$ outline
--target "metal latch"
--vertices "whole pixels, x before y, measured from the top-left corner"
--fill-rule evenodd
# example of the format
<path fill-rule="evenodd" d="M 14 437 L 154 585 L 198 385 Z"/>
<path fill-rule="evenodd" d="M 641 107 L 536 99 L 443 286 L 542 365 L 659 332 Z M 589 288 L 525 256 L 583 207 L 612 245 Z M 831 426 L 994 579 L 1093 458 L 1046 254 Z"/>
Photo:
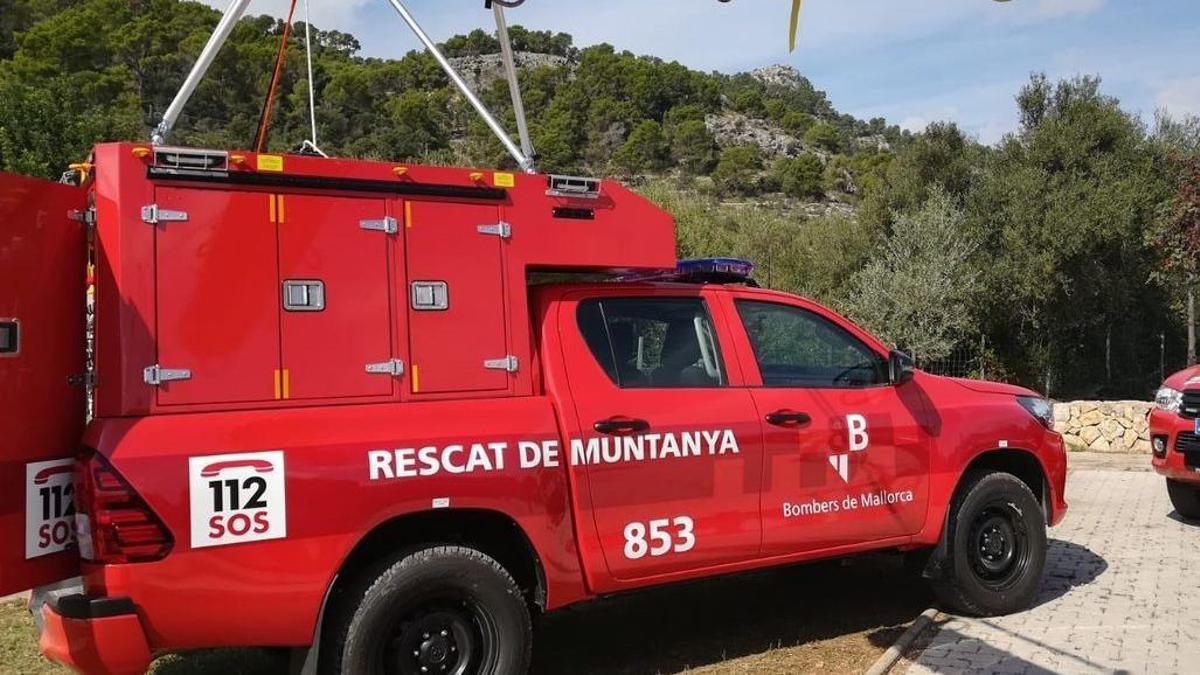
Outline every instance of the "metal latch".
<path fill-rule="evenodd" d="M 379 375 L 389 375 L 393 377 L 401 377 L 404 373 L 404 361 L 397 359 L 393 359 L 386 362 L 370 364 L 366 365 L 365 369 L 368 374 Z"/>
<path fill-rule="evenodd" d="M 516 373 L 519 367 L 519 361 L 517 356 L 509 355 L 501 359 L 487 360 L 483 363 L 486 370 L 502 370 L 509 373 Z"/>
<path fill-rule="evenodd" d="M 144 369 L 144 382 L 149 385 L 156 386 L 169 382 L 190 380 L 192 376 L 191 371 L 186 369 L 168 369 L 162 368 L 158 365 L 154 365 Z"/>
<path fill-rule="evenodd" d="M 325 310 L 325 287 L 323 282 L 319 280 L 286 280 L 283 284 L 283 306 L 285 311 L 292 312 L 320 312 Z"/>
<path fill-rule="evenodd" d="M 365 219 L 360 221 L 360 225 L 361 229 L 373 231 L 379 231 L 390 235 L 398 233 L 399 229 L 398 222 L 395 218 L 389 216 L 381 219 Z"/>
<path fill-rule="evenodd" d="M 503 221 L 492 225 L 480 225 L 477 229 L 480 234 L 497 236 L 503 239 L 509 239 L 512 235 L 512 226 L 508 223 Z"/>
<path fill-rule="evenodd" d="M 146 206 L 142 207 L 141 216 L 144 223 L 155 225 L 164 222 L 187 222 L 189 218 L 187 212 L 162 209 L 156 204 Z"/>
<path fill-rule="evenodd" d="M 96 223 L 96 212 L 95 208 L 87 208 L 89 209 L 77 210 L 72 210 L 68 212 L 68 216 L 70 219 L 90 227 L 94 226 Z"/>

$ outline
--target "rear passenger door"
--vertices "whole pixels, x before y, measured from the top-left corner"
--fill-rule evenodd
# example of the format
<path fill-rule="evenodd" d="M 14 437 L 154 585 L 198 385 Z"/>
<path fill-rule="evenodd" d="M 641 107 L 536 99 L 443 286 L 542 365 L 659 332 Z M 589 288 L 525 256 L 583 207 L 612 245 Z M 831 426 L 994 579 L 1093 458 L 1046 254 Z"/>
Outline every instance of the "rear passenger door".
<path fill-rule="evenodd" d="M 759 496 L 761 469 L 761 431 L 749 392 L 737 385 L 730 373 L 729 345 L 706 300 L 697 292 L 666 295 L 606 295 L 580 298 L 560 309 L 560 330 L 577 421 L 565 453 L 589 511 L 595 544 L 584 542 L 585 557 L 601 588 L 756 558 L 760 547 Z"/>

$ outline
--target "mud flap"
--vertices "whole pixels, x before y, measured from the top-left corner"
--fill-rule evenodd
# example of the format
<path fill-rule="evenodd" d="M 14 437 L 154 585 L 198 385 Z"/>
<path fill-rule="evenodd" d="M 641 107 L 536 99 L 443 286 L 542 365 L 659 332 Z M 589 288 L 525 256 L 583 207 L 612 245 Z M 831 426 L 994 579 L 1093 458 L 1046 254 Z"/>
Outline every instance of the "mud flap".
<path fill-rule="evenodd" d="M 86 193 L 80 188 L 0 173 L 0 596 L 68 579 L 78 574 L 73 495 L 74 460 L 85 418 L 85 389 L 71 382 L 85 373 L 87 227 L 69 214 L 85 209 Z"/>

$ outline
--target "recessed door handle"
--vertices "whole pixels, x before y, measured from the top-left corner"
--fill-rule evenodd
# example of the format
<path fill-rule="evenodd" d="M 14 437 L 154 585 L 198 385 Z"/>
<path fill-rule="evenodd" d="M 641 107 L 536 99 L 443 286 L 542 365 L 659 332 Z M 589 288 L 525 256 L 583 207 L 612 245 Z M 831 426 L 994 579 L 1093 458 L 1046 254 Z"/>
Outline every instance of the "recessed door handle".
<path fill-rule="evenodd" d="M 770 424 L 776 426 L 788 427 L 803 426 L 811 423 L 811 417 L 806 413 L 787 410 L 781 410 L 767 415 L 765 419 Z"/>
<path fill-rule="evenodd" d="M 646 420 L 633 418 L 619 417 L 614 417 L 609 419 L 596 422 L 593 426 L 596 431 L 603 434 L 610 434 L 640 433 L 649 430 L 650 425 Z"/>

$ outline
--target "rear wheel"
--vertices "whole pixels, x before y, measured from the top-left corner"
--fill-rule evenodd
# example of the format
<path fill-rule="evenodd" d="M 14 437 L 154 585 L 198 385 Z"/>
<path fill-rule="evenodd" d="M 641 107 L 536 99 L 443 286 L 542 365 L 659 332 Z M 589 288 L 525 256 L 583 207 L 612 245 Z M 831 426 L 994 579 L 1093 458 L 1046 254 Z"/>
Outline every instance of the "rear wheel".
<path fill-rule="evenodd" d="M 532 637 L 529 609 L 513 578 L 493 559 L 474 549 L 452 546 L 423 549 L 405 556 L 383 571 L 365 591 L 356 607 L 347 607 L 348 619 L 339 644 L 332 645 L 338 656 L 333 672 L 357 675 L 502 675 L 525 672 L 529 667 Z"/>
<path fill-rule="evenodd" d="M 1192 520 L 1200 519 L 1200 486 L 1167 479 L 1168 493 L 1172 504 L 1181 517 Z"/>
<path fill-rule="evenodd" d="M 970 615 L 989 616 L 1008 614 L 1027 608 L 1036 597 L 1045 562 L 1047 545 L 1045 519 L 1040 505 L 1026 484 L 1009 473 L 979 473 L 968 477 L 953 502 L 940 549 L 948 559 L 944 561 L 944 577 L 931 583 L 936 594 L 949 609 Z"/>

